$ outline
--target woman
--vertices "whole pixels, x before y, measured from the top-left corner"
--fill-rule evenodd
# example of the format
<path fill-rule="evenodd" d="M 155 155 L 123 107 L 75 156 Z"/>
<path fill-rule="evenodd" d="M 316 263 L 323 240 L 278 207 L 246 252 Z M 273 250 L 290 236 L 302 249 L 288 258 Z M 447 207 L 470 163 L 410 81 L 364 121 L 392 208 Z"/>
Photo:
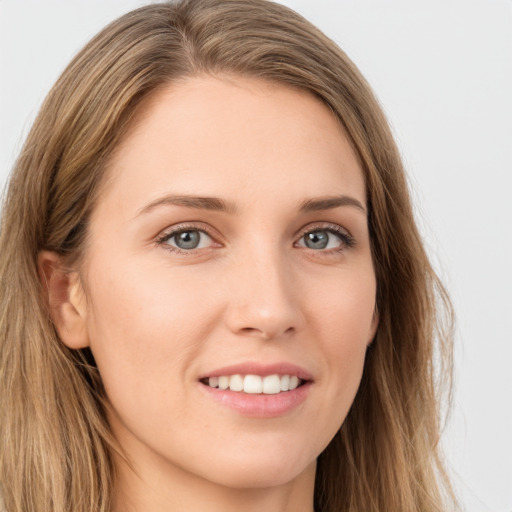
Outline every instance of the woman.
<path fill-rule="evenodd" d="M 450 493 L 438 451 L 440 386 L 450 370 L 450 308 L 445 293 L 430 266 L 414 223 L 405 177 L 389 128 L 365 80 L 339 48 L 302 18 L 282 6 L 260 0 L 192 1 L 148 6 L 126 15 L 97 35 L 72 62 L 48 96 L 15 167 L 4 208 L 2 224 L 1 417 L 0 481 L 7 511 L 236 510 L 301 511 L 445 511 Z"/>

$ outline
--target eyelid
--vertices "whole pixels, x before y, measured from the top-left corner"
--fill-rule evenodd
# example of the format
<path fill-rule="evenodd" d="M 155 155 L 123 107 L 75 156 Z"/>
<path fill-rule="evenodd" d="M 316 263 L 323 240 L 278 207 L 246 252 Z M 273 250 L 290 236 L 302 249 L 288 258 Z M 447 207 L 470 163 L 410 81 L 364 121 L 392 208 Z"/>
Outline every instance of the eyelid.
<path fill-rule="evenodd" d="M 347 235 L 347 236 L 352 237 L 352 236 L 348 229 L 341 226 L 341 225 L 330 222 L 324 221 L 324 222 L 321 221 L 317 222 L 313 222 L 303 227 L 298 231 L 296 236 L 299 238 L 305 234 L 317 230 L 325 230 Z"/>

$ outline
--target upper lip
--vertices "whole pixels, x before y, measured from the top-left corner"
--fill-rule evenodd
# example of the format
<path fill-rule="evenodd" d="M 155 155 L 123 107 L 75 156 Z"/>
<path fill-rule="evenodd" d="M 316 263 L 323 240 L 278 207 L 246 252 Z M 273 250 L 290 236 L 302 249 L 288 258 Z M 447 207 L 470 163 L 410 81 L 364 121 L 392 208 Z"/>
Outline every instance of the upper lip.
<path fill-rule="evenodd" d="M 241 375 L 257 375 L 262 376 L 275 375 L 273 374 L 296 376 L 305 381 L 313 381 L 313 376 L 309 371 L 298 365 L 286 362 L 278 362 L 270 364 L 264 364 L 256 362 L 246 362 L 227 366 L 213 370 L 201 376 L 199 380 L 211 377 L 229 376 L 238 374 Z"/>

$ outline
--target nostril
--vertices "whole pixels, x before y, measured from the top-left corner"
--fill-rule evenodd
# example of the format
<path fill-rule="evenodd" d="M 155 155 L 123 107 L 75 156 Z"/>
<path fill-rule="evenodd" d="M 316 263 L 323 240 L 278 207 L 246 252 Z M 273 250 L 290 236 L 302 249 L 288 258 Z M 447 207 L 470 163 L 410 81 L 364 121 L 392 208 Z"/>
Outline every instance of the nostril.
<path fill-rule="evenodd" d="M 266 329 L 250 327 L 244 327 L 239 330 L 240 333 L 243 334 L 250 336 L 260 337 L 266 339 L 271 339 L 275 335 Z"/>
<path fill-rule="evenodd" d="M 277 329 L 270 329 L 250 327 L 245 327 L 238 330 L 240 334 L 259 337 L 270 340 L 279 337 L 283 335 L 290 335 L 295 331 L 295 327 L 289 327 L 283 330 Z"/>

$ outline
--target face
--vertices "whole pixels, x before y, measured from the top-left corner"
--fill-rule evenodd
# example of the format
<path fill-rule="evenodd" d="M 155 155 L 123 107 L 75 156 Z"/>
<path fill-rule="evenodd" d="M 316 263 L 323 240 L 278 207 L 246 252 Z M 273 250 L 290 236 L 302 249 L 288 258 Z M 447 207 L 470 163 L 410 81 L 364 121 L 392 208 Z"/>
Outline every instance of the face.
<path fill-rule="evenodd" d="M 340 126 L 326 107 L 307 93 L 251 79 L 198 77 L 174 84 L 154 97 L 114 156 L 106 183 L 90 222 L 90 240 L 81 276 L 87 299 L 83 315 L 87 341 L 96 360 L 111 407 L 110 418 L 114 432 L 136 466 L 156 463 L 162 471 L 181 471 L 207 481 L 233 487 L 260 487 L 290 482 L 305 472 L 314 472 L 315 461 L 344 421 L 360 382 L 366 349 L 375 332 L 375 282 L 367 224 L 365 186 L 360 165 Z"/>

